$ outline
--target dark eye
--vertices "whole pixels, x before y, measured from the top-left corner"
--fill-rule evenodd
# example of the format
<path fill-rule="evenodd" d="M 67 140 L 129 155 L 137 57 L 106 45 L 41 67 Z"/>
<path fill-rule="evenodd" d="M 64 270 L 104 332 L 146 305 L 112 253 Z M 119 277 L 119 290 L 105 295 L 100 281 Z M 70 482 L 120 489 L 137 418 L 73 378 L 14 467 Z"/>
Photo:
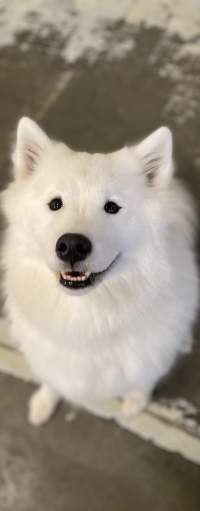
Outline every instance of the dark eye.
<path fill-rule="evenodd" d="M 105 203 L 104 208 L 105 212 L 109 214 L 114 214 L 118 213 L 118 211 L 122 208 L 119 205 L 112 201 L 109 201 Z"/>
<path fill-rule="evenodd" d="M 63 203 L 61 198 L 58 197 L 53 199 L 48 203 L 50 204 L 48 204 L 50 209 L 54 211 L 60 209 L 62 207 Z"/>

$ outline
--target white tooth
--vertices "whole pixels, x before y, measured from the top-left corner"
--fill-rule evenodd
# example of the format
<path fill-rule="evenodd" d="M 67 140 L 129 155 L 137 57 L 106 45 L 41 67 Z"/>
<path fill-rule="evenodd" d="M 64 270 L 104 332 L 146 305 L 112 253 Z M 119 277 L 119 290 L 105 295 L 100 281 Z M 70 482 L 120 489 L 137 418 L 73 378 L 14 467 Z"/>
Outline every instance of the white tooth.
<path fill-rule="evenodd" d="M 75 282 L 82 282 L 87 280 L 91 274 L 92 273 L 88 271 L 86 272 L 80 272 L 80 275 L 76 276 L 71 275 L 69 272 L 61 272 L 61 275 L 63 279 L 70 282 L 70 281 Z"/>

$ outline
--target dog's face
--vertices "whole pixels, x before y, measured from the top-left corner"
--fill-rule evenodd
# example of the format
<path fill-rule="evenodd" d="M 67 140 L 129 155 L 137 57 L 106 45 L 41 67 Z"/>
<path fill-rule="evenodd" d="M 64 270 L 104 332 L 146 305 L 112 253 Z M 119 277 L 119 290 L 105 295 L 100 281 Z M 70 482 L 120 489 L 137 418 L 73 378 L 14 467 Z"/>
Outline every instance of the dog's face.
<path fill-rule="evenodd" d="M 13 250 L 18 243 L 17 250 L 27 259 L 45 265 L 56 274 L 59 282 L 69 293 L 79 294 L 93 288 L 99 283 L 129 270 L 141 246 L 145 242 L 147 213 L 146 207 L 150 189 L 166 186 L 172 171 L 171 158 L 171 136 L 168 128 L 162 128 L 135 147 L 123 149 L 110 154 L 98 154 L 76 153 L 63 144 L 51 141 L 43 131 L 31 120 L 24 118 L 19 122 L 17 141 L 14 157 L 15 177 L 14 181 L 4 193 L 3 200 L 4 209 L 12 227 L 13 237 Z"/>

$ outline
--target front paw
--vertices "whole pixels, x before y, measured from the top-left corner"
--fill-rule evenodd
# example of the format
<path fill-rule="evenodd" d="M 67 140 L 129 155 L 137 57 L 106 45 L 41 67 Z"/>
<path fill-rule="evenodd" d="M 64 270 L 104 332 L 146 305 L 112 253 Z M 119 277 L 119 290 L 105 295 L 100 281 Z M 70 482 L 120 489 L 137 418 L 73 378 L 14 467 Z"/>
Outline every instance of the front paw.
<path fill-rule="evenodd" d="M 146 395 L 141 391 L 135 391 L 127 395 L 123 400 L 122 405 L 121 412 L 124 418 L 129 418 L 133 417 L 141 412 L 147 407 L 148 403 L 148 396 Z"/>
<path fill-rule="evenodd" d="M 29 406 L 28 419 L 31 424 L 35 426 L 39 426 L 46 423 L 50 418 L 55 410 L 58 403 L 58 396 L 52 390 L 45 386 L 41 386 L 38 390 L 34 392 L 29 402 Z"/>

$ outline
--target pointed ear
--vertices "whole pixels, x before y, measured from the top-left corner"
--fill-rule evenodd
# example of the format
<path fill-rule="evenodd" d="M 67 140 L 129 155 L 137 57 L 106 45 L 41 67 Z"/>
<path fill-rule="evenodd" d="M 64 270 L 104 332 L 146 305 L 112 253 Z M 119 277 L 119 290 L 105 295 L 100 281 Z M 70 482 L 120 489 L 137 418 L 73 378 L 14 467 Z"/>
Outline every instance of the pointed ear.
<path fill-rule="evenodd" d="M 161 127 L 146 138 L 140 143 L 135 147 L 135 152 L 138 157 L 142 160 L 144 171 L 149 181 L 152 185 L 165 186 L 169 182 L 173 172 L 172 147 L 172 135 L 170 130 L 166 127 Z"/>
<path fill-rule="evenodd" d="M 43 151 L 48 145 L 50 142 L 50 140 L 43 130 L 33 121 L 26 117 L 22 117 L 19 122 L 17 129 L 17 138 L 15 150 L 13 156 L 13 161 L 16 175 L 24 175 L 35 170 Z"/>

